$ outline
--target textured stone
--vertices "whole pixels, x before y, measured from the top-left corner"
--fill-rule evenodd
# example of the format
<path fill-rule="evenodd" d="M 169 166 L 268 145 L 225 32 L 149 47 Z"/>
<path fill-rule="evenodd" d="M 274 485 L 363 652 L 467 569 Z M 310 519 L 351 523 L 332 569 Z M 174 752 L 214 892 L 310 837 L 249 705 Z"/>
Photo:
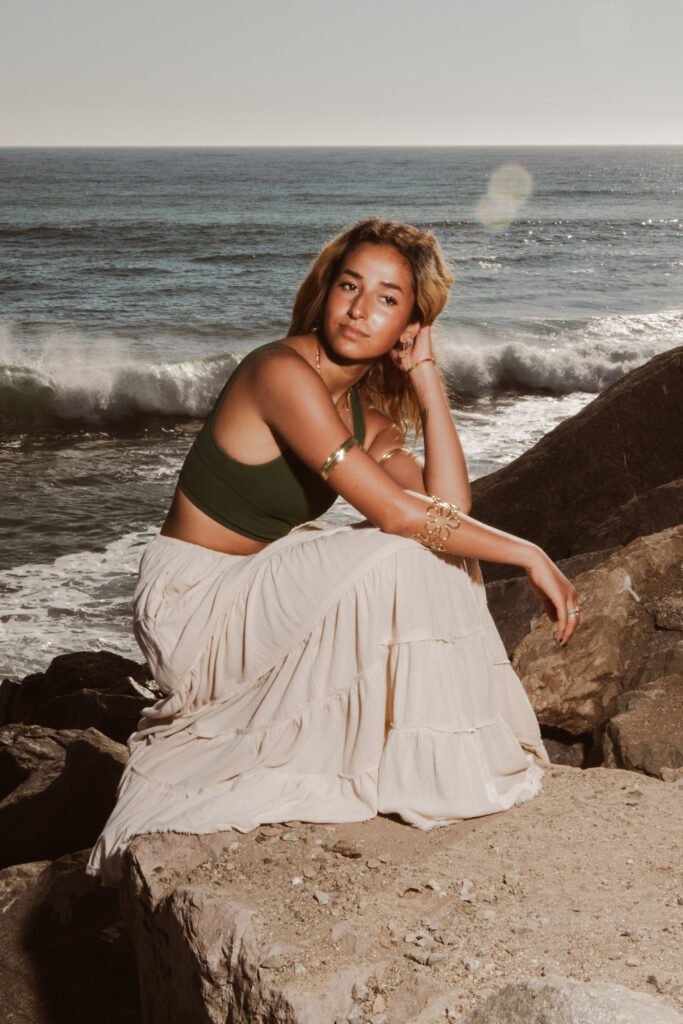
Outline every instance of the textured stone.
<path fill-rule="evenodd" d="M 637 683 L 652 646 L 658 639 L 650 606 L 670 584 L 672 574 L 679 573 L 683 555 L 683 525 L 634 541 L 574 580 L 583 611 L 580 627 L 568 646 L 562 649 L 554 643 L 548 618 L 540 619 L 514 652 L 513 664 L 522 679 L 541 724 L 559 728 L 576 735 L 591 732 L 605 723 L 617 709 L 617 697 Z"/>
<path fill-rule="evenodd" d="M 51 729 L 42 726 L 15 724 L 0 729 L 0 867 L 59 856 L 93 844 L 114 805 L 117 786 L 127 755 L 127 749 L 92 728 L 84 731 Z"/>
<path fill-rule="evenodd" d="M 664 769 L 683 768 L 683 675 L 671 675 L 645 685 L 640 689 L 623 694 L 618 700 L 618 713 L 607 722 L 603 743 L 605 766 L 638 771 L 662 778 Z"/>
<path fill-rule="evenodd" d="M 52 861 L 42 861 L 12 866 L 0 870 L 0 989 L 2 993 L 1 1020 L 10 1024 L 53 1024 L 64 1021 L 80 1024 L 95 1020 L 100 1024 L 141 1024 L 135 956 L 119 911 L 116 891 L 102 887 L 83 872 L 87 850 Z"/>
<path fill-rule="evenodd" d="M 512 983 L 494 993 L 465 1018 L 466 1024 L 683 1024 L 683 1015 L 662 1000 L 615 984 L 596 982 L 584 983 L 554 975 L 544 978 Z"/>
<path fill-rule="evenodd" d="M 126 871 L 120 889 L 121 905 L 137 955 L 145 1024 L 185 1024 L 189 1021 L 241 1024 L 312 1024 L 347 1017 L 354 1007 L 354 990 L 373 992 L 386 967 L 381 961 L 343 969 L 331 964 L 328 972 L 309 980 L 287 938 L 270 939 L 268 946 L 261 941 L 255 910 L 209 885 L 181 885 L 179 879 L 212 854 L 199 836 L 158 835 L 135 838 L 125 855 Z M 174 849 L 172 878 L 165 872 L 170 844 Z"/>
<path fill-rule="evenodd" d="M 683 346 L 663 352 L 607 389 L 578 414 L 565 421 L 512 463 L 473 483 L 473 517 L 538 543 L 555 561 L 583 552 L 627 543 L 644 533 L 657 532 L 683 521 L 683 446 L 673 440 L 683 438 Z M 514 567 L 487 564 L 483 567 L 486 580 L 504 578 L 517 573 Z M 656 415 L 644 415 L 643 410 L 656 409 Z"/>
<path fill-rule="evenodd" d="M 65 654 L 54 658 L 45 673 L 35 673 L 24 678 L 17 691 L 5 697 L 5 716 L 1 724 L 17 723 L 36 724 L 62 729 L 94 727 L 119 743 L 124 743 L 137 726 L 143 708 L 155 702 L 160 696 L 145 666 L 110 652 L 102 651 Z"/>

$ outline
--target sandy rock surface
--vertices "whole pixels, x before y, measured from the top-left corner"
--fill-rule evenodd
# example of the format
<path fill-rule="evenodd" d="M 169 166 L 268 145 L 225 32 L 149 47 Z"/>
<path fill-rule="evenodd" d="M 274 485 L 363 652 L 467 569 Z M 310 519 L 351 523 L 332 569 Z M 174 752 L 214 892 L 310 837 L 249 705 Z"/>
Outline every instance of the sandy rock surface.
<path fill-rule="evenodd" d="M 183 949 L 185 987 L 198 989 L 192 970 L 198 975 L 203 1001 L 217 1010 L 207 1019 L 224 1020 L 231 996 L 226 992 L 225 961 L 231 965 L 233 993 L 256 988 L 273 1008 L 273 1017 L 249 1017 L 247 1004 L 231 1008 L 234 1020 L 398 1023 L 460 1021 L 494 991 L 511 982 L 560 974 L 575 980 L 616 983 L 652 996 L 664 1006 L 683 1011 L 683 970 L 679 956 L 683 937 L 683 781 L 665 782 L 618 769 L 549 766 L 541 795 L 504 813 L 466 821 L 426 834 L 382 815 L 369 822 L 331 826 L 295 823 L 265 826 L 247 835 L 231 832 L 197 836 L 167 834 L 137 837 L 127 855 L 124 914 L 139 961 L 157 963 L 157 976 L 141 994 L 151 1021 L 180 1019 L 167 1001 L 180 999 L 178 986 L 158 984 L 167 960 L 170 977 Z M 207 913 L 208 935 L 203 929 L 201 908 L 219 907 L 221 914 Z"/>

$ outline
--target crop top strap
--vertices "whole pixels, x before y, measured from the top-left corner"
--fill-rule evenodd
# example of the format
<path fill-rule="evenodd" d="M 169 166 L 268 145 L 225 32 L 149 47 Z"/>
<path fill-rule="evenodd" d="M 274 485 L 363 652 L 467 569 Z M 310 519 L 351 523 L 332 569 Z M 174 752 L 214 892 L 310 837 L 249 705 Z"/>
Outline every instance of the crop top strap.
<path fill-rule="evenodd" d="M 211 437 L 213 437 L 213 425 L 219 408 L 225 395 L 244 368 L 256 355 L 269 348 L 288 348 L 291 352 L 291 347 L 284 342 L 278 341 L 273 341 L 260 346 L 247 353 L 234 369 L 223 387 L 216 400 L 208 420 Z M 365 417 L 362 400 L 356 384 L 351 390 L 351 401 L 354 435 L 362 447 L 365 439 L 366 428 Z"/>
<path fill-rule="evenodd" d="M 361 397 L 356 384 L 351 391 L 351 401 L 353 421 L 353 427 L 354 435 L 361 446 L 364 444 L 366 428 L 364 411 Z"/>
<path fill-rule="evenodd" d="M 213 408 L 207 422 L 209 423 L 211 431 L 219 408 L 225 395 L 244 368 L 256 355 L 269 348 L 284 347 L 291 350 L 291 347 L 280 341 L 274 341 L 263 344 L 252 350 L 245 355 L 233 370 L 224 385 L 214 403 Z"/>

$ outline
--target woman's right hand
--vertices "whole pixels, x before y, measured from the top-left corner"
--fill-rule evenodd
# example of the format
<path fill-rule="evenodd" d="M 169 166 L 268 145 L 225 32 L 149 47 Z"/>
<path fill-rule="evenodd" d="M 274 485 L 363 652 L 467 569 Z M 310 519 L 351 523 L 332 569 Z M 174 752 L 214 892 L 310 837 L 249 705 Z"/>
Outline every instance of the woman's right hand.
<path fill-rule="evenodd" d="M 548 556 L 539 547 L 532 563 L 526 567 L 529 584 L 541 601 L 551 621 L 556 622 L 555 639 L 562 646 L 566 646 L 578 627 L 580 615 L 568 615 L 568 610 L 579 607 L 576 591 L 572 584 Z"/>

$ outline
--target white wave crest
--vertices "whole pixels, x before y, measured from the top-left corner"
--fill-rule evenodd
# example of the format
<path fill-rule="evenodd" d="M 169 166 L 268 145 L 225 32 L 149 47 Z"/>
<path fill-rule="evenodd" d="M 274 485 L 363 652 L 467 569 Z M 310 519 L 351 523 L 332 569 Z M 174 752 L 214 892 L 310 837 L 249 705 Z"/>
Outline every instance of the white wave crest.
<path fill-rule="evenodd" d="M 508 340 L 503 332 L 490 333 L 469 327 L 456 330 L 441 347 L 441 359 L 450 391 L 464 395 L 477 396 L 507 389 L 513 391 L 545 390 L 557 394 L 576 392 L 598 393 L 660 352 L 683 343 L 683 312 L 672 311 L 641 316 L 605 316 L 574 324 L 538 322 L 535 331 L 532 323 L 516 330 Z"/>
<path fill-rule="evenodd" d="M 114 421 L 137 415 L 205 416 L 222 385 L 238 361 L 236 356 L 229 354 L 185 361 L 156 363 L 136 358 L 132 346 L 119 339 L 105 340 L 53 339 L 27 353 L 6 335 L 0 341 L 0 411 L 28 419 L 43 416 L 90 422 Z"/>

